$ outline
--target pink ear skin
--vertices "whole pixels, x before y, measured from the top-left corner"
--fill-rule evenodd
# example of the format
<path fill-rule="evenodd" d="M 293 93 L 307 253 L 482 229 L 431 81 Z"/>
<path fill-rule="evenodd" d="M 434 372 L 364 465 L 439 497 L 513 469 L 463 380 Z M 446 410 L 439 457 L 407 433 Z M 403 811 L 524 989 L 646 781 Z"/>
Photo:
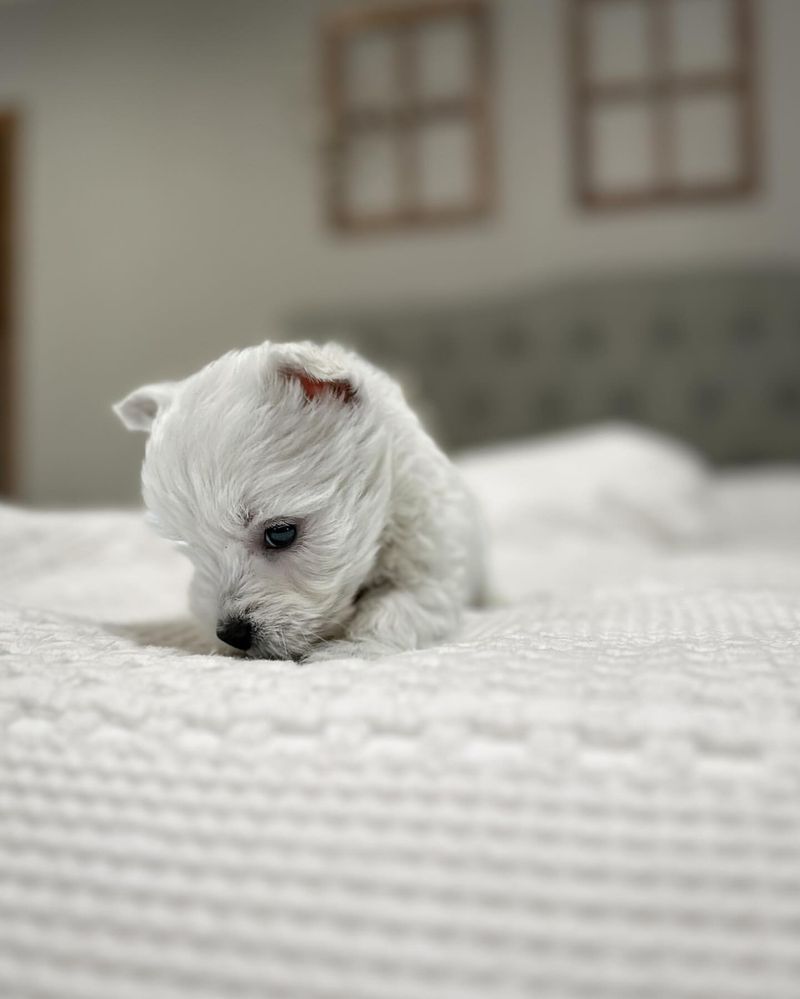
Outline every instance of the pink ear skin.
<path fill-rule="evenodd" d="M 301 386 L 307 400 L 311 401 L 324 396 L 332 396 L 339 399 L 346 404 L 354 401 L 356 396 L 355 390 L 348 380 L 328 380 L 316 379 L 303 371 L 293 370 L 287 370 L 283 373 L 287 378 L 297 381 Z"/>

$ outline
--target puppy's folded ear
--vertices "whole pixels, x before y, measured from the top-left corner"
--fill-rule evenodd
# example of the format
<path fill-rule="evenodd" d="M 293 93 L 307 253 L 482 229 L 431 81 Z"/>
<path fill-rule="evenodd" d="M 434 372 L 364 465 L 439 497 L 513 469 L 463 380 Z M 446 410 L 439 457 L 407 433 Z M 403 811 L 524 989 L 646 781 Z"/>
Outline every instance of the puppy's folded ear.
<path fill-rule="evenodd" d="M 113 410 L 127 429 L 133 431 L 140 431 L 149 433 L 156 418 L 164 413 L 172 403 L 178 383 L 172 382 L 165 382 L 141 387 L 113 406 Z"/>
<path fill-rule="evenodd" d="M 293 381 L 299 384 L 307 400 L 328 397 L 334 397 L 345 403 L 352 403 L 356 397 L 356 391 L 350 380 L 345 378 L 323 378 L 317 377 L 302 369 L 294 368 L 281 368 L 281 374 L 286 380 Z"/>
<path fill-rule="evenodd" d="M 332 344 L 323 346 L 306 342 L 299 343 L 273 344 L 270 350 L 270 366 L 282 381 L 299 386 L 307 401 L 329 398 L 349 405 L 357 400 L 357 383 L 354 379 L 352 356 L 344 349 Z"/>

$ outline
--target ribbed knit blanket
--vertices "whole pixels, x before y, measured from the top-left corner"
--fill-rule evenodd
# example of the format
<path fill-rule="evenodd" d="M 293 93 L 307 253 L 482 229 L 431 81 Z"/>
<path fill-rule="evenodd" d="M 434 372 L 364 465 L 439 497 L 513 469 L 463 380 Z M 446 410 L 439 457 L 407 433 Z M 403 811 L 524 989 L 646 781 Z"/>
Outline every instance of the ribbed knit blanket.
<path fill-rule="evenodd" d="M 498 606 L 470 614 L 460 634 L 443 646 L 372 661 L 351 660 L 314 666 L 242 660 L 208 653 L 183 616 L 187 570 L 182 558 L 149 534 L 139 513 L 41 513 L 0 508 L 0 994 L 7 999 L 516 999 L 799 999 L 800 987 L 800 473 L 715 478 L 673 454 L 645 496 L 639 458 L 612 476 L 614 486 L 553 482 L 543 495 L 539 450 L 473 456 L 463 466 L 487 505 Z"/>

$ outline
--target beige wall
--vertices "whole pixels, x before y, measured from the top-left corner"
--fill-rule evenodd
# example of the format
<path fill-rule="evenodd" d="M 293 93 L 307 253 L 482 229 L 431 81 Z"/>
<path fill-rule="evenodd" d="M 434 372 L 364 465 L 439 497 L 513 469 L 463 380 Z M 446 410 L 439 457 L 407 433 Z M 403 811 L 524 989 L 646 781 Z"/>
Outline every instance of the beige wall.
<path fill-rule="evenodd" d="M 184 373 L 230 347 L 257 341 L 294 311 L 341 303 L 447 298 L 549 278 L 565 272 L 705 261 L 800 257 L 800 140 L 797 127 L 799 6 L 798 0 L 762 0 L 761 60 L 767 149 L 765 191 L 750 203 L 691 210 L 584 216 L 570 206 L 562 56 L 563 3 L 556 0 L 498 0 L 500 204 L 496 217 L 484 225 L 435 234 L 339 239 L 321 225 L 317 150 L 319 118 L 314 64 L 320 3 L 315 0 L 73 0 L 36 0 L 0 8 L 0 101 L 17 106 L 23 115 L 22 351 L 22 494 L 36 503 L 104 503 L 135 499 L 142 440 L 125 435 L 108 412 L 111 401 L 142 381 Z"/>

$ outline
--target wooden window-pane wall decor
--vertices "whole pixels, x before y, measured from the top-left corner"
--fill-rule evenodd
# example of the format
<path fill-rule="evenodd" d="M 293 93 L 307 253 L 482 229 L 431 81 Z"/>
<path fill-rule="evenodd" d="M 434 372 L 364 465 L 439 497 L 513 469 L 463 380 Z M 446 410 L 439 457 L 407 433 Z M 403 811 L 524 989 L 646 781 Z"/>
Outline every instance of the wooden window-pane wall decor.
<path fill-rule="evenodd" d="M 759 152 L 755 91 L 754 14 L 752 0 L 570 0 L 569 39 L 575 188 L 578 201 L 588 208 L 618 208 L 743 197 L 757 188 Z"/>
<path fill-rule="evenodd" d="M 323 90 L 328 122 L 325 169 L 327 213 L 331 226 L 353 232 L 386 230 L 463 222 L 486 215 L 492 208 L 494 189 L 489 12 L 484 0 L 429 0 L 425 2 L 374 6 L 336 11 L 325 21 Z"/>

